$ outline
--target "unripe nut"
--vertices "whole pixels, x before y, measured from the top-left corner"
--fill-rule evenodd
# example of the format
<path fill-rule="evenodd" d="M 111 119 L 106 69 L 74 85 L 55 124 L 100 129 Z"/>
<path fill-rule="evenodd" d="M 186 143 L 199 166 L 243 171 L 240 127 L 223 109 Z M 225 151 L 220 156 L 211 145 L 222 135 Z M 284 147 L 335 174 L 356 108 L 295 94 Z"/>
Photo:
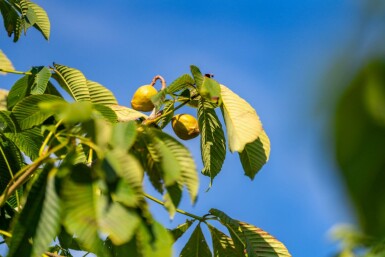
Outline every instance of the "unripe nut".
<path fill-rule="evenodd" d="M 193 116 L 189 114 L 178 114 L 172 118 L 172 127 L 175 133 L 180 139 L 187 140 L 193 139 L 199 135 L 199 126 L 197 121 L 194 116 Z"/>
<path fill-rule="evenodd" d="M 153 86 L 149 85 L 143 85 L 137 89 L 132 98 L 131 103 L 132 108 L 138 111 L 148 112 L 152 110 L 154 107 L 154 105 L 150 99 L 158 93 L 156 89 Z"/>

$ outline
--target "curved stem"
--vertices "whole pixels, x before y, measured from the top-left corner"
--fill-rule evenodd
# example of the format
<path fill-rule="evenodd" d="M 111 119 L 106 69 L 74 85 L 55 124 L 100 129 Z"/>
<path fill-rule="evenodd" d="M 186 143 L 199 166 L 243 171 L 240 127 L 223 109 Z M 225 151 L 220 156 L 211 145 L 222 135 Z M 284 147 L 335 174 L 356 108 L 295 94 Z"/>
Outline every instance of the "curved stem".
<path fill-rule="evenodd" d="M 25 72 L 13 70 L 9 70 L 1 68 L 0 67 L 0 72 L 10 73 L 12 74 L 27 75 L 32 75 L 32 73 L 30 72 Z"/>
<path fill-rule="evenodd" d="M 64 120 L 59 120 L 57 124 L 55 125 L 54 130 L 50 131 L 46 138 L 45 139 L 40 149 L 39 150 L 39 156 L 41 156 L 43 154 L 44 150 L 46 147 L 49 141 L 52 137 L 56 131 L 59 126 L 60 126 L 63 121 Z"/>
<path fill-rule="evenodd" d="M 158 75 L 156 75 L 153 79 L 150 85 L 153 86 L 154 86 L 157 80 L 160 80 L 162 84 L 161 90 L 164 90 L 167 86 L 166 87 L 166 82 L 164 78 L 162 76 Z"/>
<path fill-rule="evenodd" d="M 2 230 L 0 230 L 0 234 L 3 235 L 7 237 L 12 237 L 12 234 L 6 231 Z"/>
<path fill-rule="evenodd" d="M 176 213 L 177 212 L 186 216 L 188 216 L 195 219 L 201 221 L 199 222 L 204 222 L 205 219 L 204 218 L 190 213 L 180 209 L 176 209 Z M 164 202 L 150 195 L 145 193 L 144 196 L 149 199 L 159 204 L 164 206 Z"/>

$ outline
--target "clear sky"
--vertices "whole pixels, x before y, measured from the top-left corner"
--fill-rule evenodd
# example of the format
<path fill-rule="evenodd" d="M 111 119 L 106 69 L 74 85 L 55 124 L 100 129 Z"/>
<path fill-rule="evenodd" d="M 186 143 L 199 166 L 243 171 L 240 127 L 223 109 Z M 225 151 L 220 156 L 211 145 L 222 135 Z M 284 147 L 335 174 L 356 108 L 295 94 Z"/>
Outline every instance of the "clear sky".
<path fill-rule="evenodd" d="M 360 8 L 357 0 L 334 0 L 246 0 L 234 1 L 224 0 L 198 1 L 158 0 L 123 0 L 101 1 L 82 0 L 48 1 L 40 0 L 36 2 L 46 9 L 51 19 L 51 38 L 48 43 L 36 32 L 31 30 L 15 44 L 0 31 L 0 47 L 12 61 L 17 70 L 28 70 L 31 66 L 50 65 L 54 62 L 80 69 L 90 79 L 98 82 L 113 90 L 120 104 L 128 106 L 132 95 L 138 86 L 151 82 L 152 77 L 160 73 L 169 82 L 189 71 L 189 64 L 196 64 L 203 72 L 215 74 L 215 79 L 229 87 L 255 107 L 271 140 L 272 146 L 271 159 L 253 181 L 244 176 L 238 156 L 228 153 L 223 169 L 209 192 L 205 192 L 210 180 L 201 176 L 201 190 L 196 206 L 191 207 L 186 196 L 180 208 L 202 216 L 212 207 L 225 211 L 229 216 L 254 224 L 271 233 L 284 243 L 294 257 L 330 257 L 338 246 L 328 238 L 328 230 L 337 223 L 354 222 L 349 205 L 336 175 L 331 153 L 326 150 L 329 138 L 324 130 L 323 118 L 319 115 L 322 102 L 319 94 L 325 71 L 353 35 Z M 186 218 L 177 215 L 173 222 L 169 221 L 167 214 L 161 207 L 153 206 L 156 217 L 168 227 L 173 227 Z M 14 75 L 0 76 L 0 87 L 9 89 L 18 76 Z M 187 144 L 201 168 L 198 138 Z M 176 251 L 181 249 L 182 239 L 175 247 Z"/>

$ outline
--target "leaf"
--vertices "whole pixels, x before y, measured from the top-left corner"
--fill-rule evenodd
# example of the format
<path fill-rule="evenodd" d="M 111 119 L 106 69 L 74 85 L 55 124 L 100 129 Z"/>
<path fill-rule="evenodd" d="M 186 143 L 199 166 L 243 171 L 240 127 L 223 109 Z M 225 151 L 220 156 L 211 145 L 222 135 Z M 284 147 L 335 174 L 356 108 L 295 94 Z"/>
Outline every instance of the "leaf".
<path fill-rule="evenodd" d="M 116 245 L 121 245 L 128 242 L 133 237 L 136 230 L 140 224 L 141 220 L 138 214 L 132 210 L 127 209 L 118 203 L 114 202 L 115 203 L 110 204 L 107 211 L 100 220 L 100 227 L 103 232 L 107 234 L 111 241 Z"/>
<path fill-rule="evenodd" d="M 15 40 L 16 38 L 16 30 L 17 22 L 19 18 L 19 14 L 17 12 L 8 2 L 4 1 L 0 1 L 0 8 L 1 14 L 3 18 L 5 30 L 7 31 L 9 37 L 11 37 L 13 33 L 15 37 Z M 14 41 L 16 42 L 18 40 Z"/>
<path fill-rule="evenodd" d="M 44 93 L 47 87 L 48 82 L 51 77 L 51 73 L 49 69 L 47 67 L 41 66 L 39 67 L 33 67 L 31 71 L 33 73 L 34 77 L 33 84 L 32 82 L 31 89 L 31 94 L 35 95 Z"/>
<path fill-rule="evenodd" d="M 203 80 L 202 84 L 198 89 L 199 94 L 206 100 L 213 103 L 220 104 L 221 102 L 221 90 L 220 86 L 218 82 L 210 78 L 205 76 L 204 78 L 203 76 Z"/>
<path fill-rule="evenodd" d="M 40 216 L 39 221 L 33 241 L 32 257 L 39 257 L 46 251 L 53 240 L 58 234 L 60 229 L 60 223 L 62 210 L 61 201 L 59 197 L 56 192 L 55 185 L 55 179 L 56 169 L 50 170 L 47 183 L 45 196 L 42 211 Z"/>
<path fill-rule="evenodd" d="M 153 235 L 153 239 L 151 234 L 146 227 L 142 224 L 137 234 L 137 244 L 142 248 L 141 251 L 143 257 L 172 257 L 172 247 L 173 241 L 171 236 L 167 229 L 165 229 L 159 222 L 154 222 L 151 228 Z"/>
<path fill-rule="evenodd" d="M 174 101 L 170 100 L 166 100 L 164 104 L 163 113 L 163 114 L 168 113 L 167 115 L 163 116 L 159 119 L 158 124 L 159 128 L 163 129 L 171 120 L 174 114 Z"/>
<path fill-rule="evenodd" d="M 45 39 L 48 40 L 50 36 L 50 21 L 47 14 L 45 10 L 35 3 L 28 1 L 28 7 L 32 9 L 36 16 L 36 20 L 34 24 L 34 27 L 41 32 Z"/>
<path fill-rule="evenodd" d="M 0 111 L 4 110 L 8 110 L 7 104 L 7 100 L 9 91 L 4 89 L 0 89 Z"/>
<path fill-rule="evenodd" d="M 28 95 L 30 94 L 29 79 L 30 75 L 26 75 L 17 80 L 16 82 L 12 87 L 8 94 L 7 103 L 8 110 L 12 110 L 13 107 L 20 101 Z"/>
<path fill-rule="evenodd" d="M 95 115 L 95 111 L 101 115 L 96 115 L 96 118 L 101 118 L 111 123 L 116 123 L 118 120 L 118 118 L 115 112 L 109 107 L 102 104 L 95 104 L 94 102 L 93 106 L 94 112 L 94 117 Z"/>
<path fill-rule="evenodd" d="M 191 65 L 190 68 L 192 74 L 195 81 L 195 83 L 198 89 L 199 90 L 203 82 L 204 78 L 204 77 L 198 67 L 194 66 L 195 65 Z"/>
<path fill-rule="evenodd" d="M 27 198 L 26 204 L 24 206 L 20 214 L 14 222 L 14 226 L 12 232 L 12 236 L 8 254 L 9 257 L 30 256 L 32 251 L 32 245 L 28 240 L 36 235 L 37 227 L 39 223 L 43 208 L 44 201 L 47 182 L 48 172 L 53 168 L 53 164 L 46 164 L 42 172 L 38 176 L 36 180 L 32 186 Z"/>
<path fill-rule="evenodd" d="M 186 220 L 186 222 L 179 225 L 174 229 L 170 230 L 170 232 L 172 235 L 174 239 L 174 242 L 176 242 L 188 229 L 194 222 L 194 220 Z"/>
<path fill-rule="evenodd" d="M 116 105 L 108 105 L 108 107 L 112 109 L 115 113 L 117 115 L 119 123 L 120 122 L 125 122 L 139 119 L 140 118 L 147 118 L 148 116 L 142 113 L 130 108 L 124 106 Z"/>
<path fill-rule="evenodd" d="M 117 105 L 118 103 L 115 97 L 112 92 L 100 84 L 99 83 L 88 80 L 87 81 L 87 85 L 89 92 L 91 100 L 91 102 L 100 104 L 105 105 Z"/>
<path fill-rule="evenodd" d="M 199 185 L 198 177 L 195 163 L 188 149 L 184 146 L 178 141 L 174 138 L 167 134 L 161 131 L 156 129 L 152 129 L 156 137 L 157 137 L 162 141 L 161 148 L 162 150 L 168 148 L 170 155 L 165 156 L 163 151 L 161 151 L 162 161 L 162 166 L 163 172 L 169 172 L 170 165 L 174 165 L 169 163 L 172 160 L 176 160 L 180 167 L 181 175 L 180 183 L 187 187 L 190 197 L 191 201 L 195 202 L 197 196 Z"/>
<path fill-rule="evenodd" d="M 237 252 L 236 248 L 235 248 L 233 240 L 222 232 L 210 225 L 208 225 L 211 234 L 213 247 L 213 256 L 216 257 L 242 257 L 244 256 L 243 252 Z"/>
<path fill-rule="evenodd" d="M 8 138 L 13 141 L 13 142 L 25 155 L 29 157 L 32 161 L 38 158 L 39 149 L 43 142 L 43 137 L 40 132 L 39 128 L 35 127 L 35 128 L 30 129 L 19 132 L 13 133 L 5 133 L 4 135 Z"/>
<path fill-rule="evenodd" d="M 12 112 L 19 125 L 21 129 L 28 129 L 38 125 L 41 125 L 46 119 L 54 114 L 52 110 L 50 111 L 43 111 L 39 108 L 39 104 L 45 102 L 65 102 L 62 98 L 52 95 L 32 95 L 25 98 L 16 104 Z"/>
<path fill-rule="evenodd" d="M 226 226 L 229 231 L 231 235 L 233 240 L 242 242 L 244 249 L 249 257 L 291 257 L 291 256 L 287 249 L 283 244 L 268 233 L 259 228 L 247 223 L 235 220 L 231 218 L 224 213 L 216 209 L 212 209 L 208 212 L 219 218 L 221 223 Z M 235 244 L 236 249 L 239 249 L 239 245 Z"/>
<path fill-rule="evenodd" d="M 130 121 L 128 122 L 122 123 L 118 123 L 113 126 L 113 129 L 111 141 L 111 145 L 115 148 L 119 148 L 125 151 L 127 151 L 132 147 L 135 142 L 137 135 L 137 127 L 135 122 L 134 121 Z"/>
<path fill-rule="evenodd" d="M 182 250 L 180 254 L 180 257 L 194 257 L 192 256 L 199 257 L 211 257 L 212 255 L 202 232 L 200 225 L 197 225 L 195 229 L 190 238 Z"/>
<path fill-rule="evenodd" d="M 61 87 L 67 91 L 76 101 L 91 101 L 89 90 L 87 85 L 87 81 L 83 73 L 76 69 L 65 66 L 64 65 L 54 64 L 55 70 L 53 77 L 57 80 Z"/>
<path fill-rule="evenodd" d="M 63 204 L 63 225 L 70 234 L 76 234 L 78 241 L 85 250 L 93 252 L 101 256 L 106 256 L 104 252 L 101 248 L 102 244 L 101 240 L 98 235 L 97 213 L 96 208 L 97 204 L 95 192 L 93 186 L 93 181 L 90 168 L 83 164 L 77 164 L 77 165 L 66 167 L 64 166 L 59 168 L 64 169 L 70 169 L 70 176 L 64 178 L 61 182 L 61 197 Z"/>
<path fill-rule="evenodd" d="M 194 79 L 188 74 L 185 74 L 179 77 L 170 84 L 166 89 L 167 93 L 169 94 L 173 94 L 177 92 L 185 89 L 189 86 L 193 86 L 195 83 Z"/>
<path fill-rule="evenodd" d="M 204 167 L 202 171 L 202 174 L 211 178 L 210 187 L 215 176 L 221 171 L 223 163 L 225 159 L 226 153 L 226 143 L 224 134 L 221 123 L 218 118 L 214 109 L 215 107 L 213 104 L 201 98 L 198 105 L 198 119 L 199 129 L 201 133 L 201 154 Z"/>
<path fill-rule="evenodd" d="M 263 129 L 261 133 L 258 138 L 258 139 L 251 143 L 246 144 L 244 150 L 239 154 L 240 160 L 242 164 L 246 176 L 253 180 L 258 171 L 262 168 L 264 164 L 266 164 L 269 159 L 270 151 L 270 141 L 267 135 Z"/>
<path fill-rule="evenodd" d="M 250 143 L 256 140 L 260 134 L 262 130 L 262 125 L 256 112 L 250 104 L 223 85 L 219 85 L 221 86 L 221 94 L 223 103 L 221 107 L 222 113 L 223 114 L 227 130 L 227 135 L 229 142 L 229 147 L 231 152 L 237 151 L 238 152 L 242 152 L 246 144 Z"/>
<path fill-rule="evenodd" d="M 14 68 L 11 62 L 8 58 L 2 51 L 0 48 L 0 70 L 2 69 L 10 71 L 13 71 L 14 69 Z M 0 71 L 0 75 L 4 75 L 7 73 Z"/>
<path fill-rule="evenodd" d="M 6 132 L 15 132 L 18 130 L 17 125 L 17 123 L 15 119 L 10 111 L 1 110 L 0 113 L 0 126 L 1 131 Z"/>

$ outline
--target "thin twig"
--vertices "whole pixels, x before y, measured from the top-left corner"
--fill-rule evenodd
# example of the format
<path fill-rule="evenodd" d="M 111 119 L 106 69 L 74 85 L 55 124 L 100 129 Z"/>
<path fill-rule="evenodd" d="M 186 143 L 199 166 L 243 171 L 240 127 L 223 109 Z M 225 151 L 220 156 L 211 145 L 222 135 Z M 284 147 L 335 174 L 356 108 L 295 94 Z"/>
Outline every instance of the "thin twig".
<path fill-rule="evenodd" d="M 1 68 L 0 67 L 0 72 L 10 73 L 14 74 L 25 75 L 32 75 L 32 73 L 30 72 L 25 72 L 13 70 L 9 70 Z"/>
<path fill-rule="evenodd" d="M 60 255 L 49 252 L 45 252 L 45 256 L 46 255 L 50 257 L 66 257 L 61 255 Z"/>
<path fill-rule="evenodd" d="M 162 90 L 166 88 L 167 87 L 165 79 L 161 76 L 160 75 L 156 75 L 153 79 L 150 85 L 153 86 L 154 86 L 157 80 L 160 80 L 162 84 L 161 90 L 162 88 Z"/>

